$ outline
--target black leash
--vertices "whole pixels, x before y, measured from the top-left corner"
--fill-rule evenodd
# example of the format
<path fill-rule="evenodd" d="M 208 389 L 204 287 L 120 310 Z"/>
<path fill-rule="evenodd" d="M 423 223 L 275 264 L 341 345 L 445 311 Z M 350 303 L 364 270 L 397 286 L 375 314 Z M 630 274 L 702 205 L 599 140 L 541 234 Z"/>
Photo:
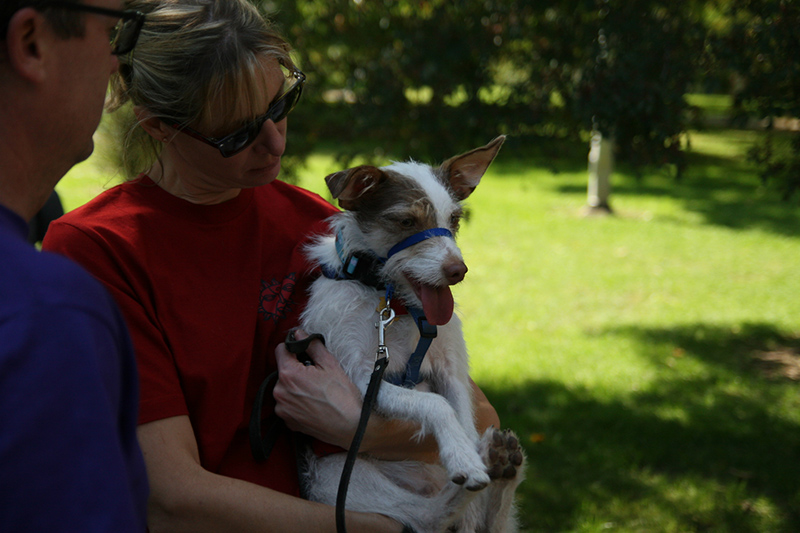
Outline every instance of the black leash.
<path fill-rule="evenodd" d="M 274 371 L 264 380 L 258 390 L 251 413 L 249 432 L 251 451 L 256 462 L 264 462 L 269 456 L 276 442 L 279 435 L 285 428 L 285 424 L 281 418 L 273 414 L 270 418 L 266 439 L 262 433 L 262 410 L 267 390 L 271 395 L 278 378 L 278 372 Z M 289 352 L 295 354 L 298 360 L 306 366 L 313 365 L 313 362 L 306 352 L 307 348 L 313 340 L 320 340 L 324 346 L 325 342 L 323 335 L 315 333 L 301 340 L 295 339 L 294 330 L 288 333 L 285 344 Z"/>
<path fill-rule="evenodd" d="M 373 408 L 382 379 L 383 374 L 388 364 L 388 355 L 377 360 L 367 389 L 358 426 L 350 447 L 348 451 L 347 456 L 339 484 L 336 502 L 336 524 L 338 533 L 346 533 L 345 518 L 345 504 L 351 476 L 360 446 L 363 439 L 367 424 Z"/>
<path fill-rule="evenodd" d="M 345 520 L 345 510 L 346 498 L 351 476 L 361 443 L 365 433 L 367 424 L 378 394 L 384 372 L 389 363 L 389 355 L 385 340 L 385 329 L 394 321 L 395 313 L 390 306 L 390 301 L 387 297 L 385 307 L 379 313 L 377 324 L 379 341 L 374 369 L 370 379 L 364 399 L 358 426 L 348 451 L 337 494 L 335 514 L 338 533 L 346 533 Z"/>

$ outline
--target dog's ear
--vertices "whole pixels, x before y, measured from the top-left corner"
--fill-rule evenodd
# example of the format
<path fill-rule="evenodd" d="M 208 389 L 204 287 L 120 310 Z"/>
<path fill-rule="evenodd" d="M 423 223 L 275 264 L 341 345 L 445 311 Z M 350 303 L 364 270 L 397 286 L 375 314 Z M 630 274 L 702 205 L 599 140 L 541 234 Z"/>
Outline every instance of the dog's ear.
<path fill-rule="evenodd" d="M 501 135 L 484 146 L 449 159 L 441 165 L 444 177 L 448 181 L 458 200 L 464 200 L 472 193 L 479 183 L 482 177 L 496 156 L 506 137 Z"/>
<path fill-rule="evenodd" d="M 344 209 L 353 211 L 357 210 L 360 200 L 367 196 L 383 180 L 385 176 L 382 170 L 373 166 L 365 165 L 338 172 L 330 175 L 325 178 L 326 183 L 333 197 L 339 200 L 339 205 Z"/>

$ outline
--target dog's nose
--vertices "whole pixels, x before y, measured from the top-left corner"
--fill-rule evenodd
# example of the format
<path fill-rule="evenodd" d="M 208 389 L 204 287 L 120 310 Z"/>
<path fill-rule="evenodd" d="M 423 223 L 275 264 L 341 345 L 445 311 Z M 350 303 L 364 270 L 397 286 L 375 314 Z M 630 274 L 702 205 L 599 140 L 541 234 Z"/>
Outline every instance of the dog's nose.
<path fill-rule="evenodd" d="M 458 261 L 449 264 L 444 267 L 444 273 L 447 280 L 450 285 L 455 285 L 463 280 L 468 270 L 467 266 L 462 262 L 462 261 Z"/>

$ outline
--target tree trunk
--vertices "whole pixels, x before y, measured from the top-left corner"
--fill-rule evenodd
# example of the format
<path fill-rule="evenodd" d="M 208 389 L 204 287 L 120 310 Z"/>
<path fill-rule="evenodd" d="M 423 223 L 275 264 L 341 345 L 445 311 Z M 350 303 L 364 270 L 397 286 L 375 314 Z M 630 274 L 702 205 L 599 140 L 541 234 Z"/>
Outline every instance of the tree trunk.
<path fill-rule="evenodd" d="M 605 214 L 612 214 L 612 210 L 609 201 L 611 190 L 610 178 L 613 171 L 614 161 L 614 138 L 606 138 L 598 131 L 594 131 L 590 143 L 590 149 L 588 159 L 588 171 L 589 175 L 587 204 L 584 210 L 586 215 Z"/>

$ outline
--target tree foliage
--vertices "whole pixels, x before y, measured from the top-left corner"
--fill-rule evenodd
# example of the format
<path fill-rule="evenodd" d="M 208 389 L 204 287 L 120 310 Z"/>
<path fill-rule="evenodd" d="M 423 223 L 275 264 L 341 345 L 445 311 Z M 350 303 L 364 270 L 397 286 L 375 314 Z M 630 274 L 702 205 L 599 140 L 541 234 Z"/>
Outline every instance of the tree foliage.
<path fill-rule="evenodd" d="M 300 119 L 300 127 L 314 138 L 353 141 L 364 140 L 403 156 L 454 153 L 468 146 L 482 144 L 499 132 L 519 132 L 524 126 L 538 123 L 540 98 L 531 90 L 530 71 L 532 66 L 521 60 L 531 48 L 524 29 L 532 16 L 532 10 L 516 3 L 467 0 L 392 1 L 306 0 L 287 5 L 283 4 L 275 16 L 298 51 L 301 63 L 309 75 L 309 87 L 303 104 L 307 111 Z"/>
<path fill-rule="evenodd" d="M 615 138 L 620 159 L 631 161 L 635 166 L 673 164 L 679 173 L 685 165 L 680 143 L 691 115 L 684 97 L 694 83 L 715 79 L 724 81 L 730 72 L 745 82 L 737 98 L 742 114 L 800 117 L 800 45 L 800 5 L 793 0 L 568 0 L 553 2 L 526 0 L 300 0 L 294 2 L 260 1 L 297 49 L 298 60 L 310 78 L 303 104 L 292 114 L 291 151 L 302 156 L 322 141 L 340 147 L 343 156 L 393 156 L 436 160 L 483 143 L 499 133 L 511 134 L 510 142 L 533 147 L 539 137 L 578 137 L 594 129 Z M 753 151 L 765 178 L 779 177 L 788 192 L 799 190 L 797 141 L 781 144 L 770 140 Z"/>
<path fill-rule="evenodd" d="M 685 129 L 683 96 L 691 79 L 691 63 L 702 43 L 692 17 L 693 3 L 658 0 L 568 0 L 557 4 L 527 0 L 300 0 L 289 5 L 265 2 L 266 9 L 279 8 L 274 15 L 295 47 L 310 80 L 303 109 L 293 124 L 312 139 L 363 141 L 402 157 L 439 157 L 482 144 L 499 132 L 521 139 L 531 136 L 576 136 L 594 126 L 613 134 L 626 155 L 640 163 L 676 162 L 679 157 L 678 135 Z"/>
<path fill-rule="evenodd" d="M 713 29 L 709 54 L 713 66 L 720 70 L 728 70 L 741 80 L 741 86 L 736 95 L 736 104 L 742 114 L 768 120 L 771 126 L 775 117 L 800 117 L 800 64 L 797 60 L 800 55 L 800 4 L 792 0 L 740 0 L 733 2 L 717 1 L 717 7 L 728 23 Z M 795 132 L 787 142 L 780 142 L 770 127 L 770 135 L 750 152 L 752 157 L 759 166 L 762 178 L 776 183 L 787 198 L 800 192 L 800 133 Z"/>
<path fill-rule="evenodd" d="M 637 165 L 674 163 L 680 172 L 684 165 L 681 149 L 681 137 L 688 127 L 688 105 L 684 98 L 694 80 L 696 59 L 703 50 L 704 34 L 691 2 L 640 0 L 608 0 L 600 3 L 590 23 L 597 33 L 592 41 L 586 43 L 580 79 L 574 88 L 575 112 L 581 126 L 595 128 L 616 140 L 621 156 Z"/>

